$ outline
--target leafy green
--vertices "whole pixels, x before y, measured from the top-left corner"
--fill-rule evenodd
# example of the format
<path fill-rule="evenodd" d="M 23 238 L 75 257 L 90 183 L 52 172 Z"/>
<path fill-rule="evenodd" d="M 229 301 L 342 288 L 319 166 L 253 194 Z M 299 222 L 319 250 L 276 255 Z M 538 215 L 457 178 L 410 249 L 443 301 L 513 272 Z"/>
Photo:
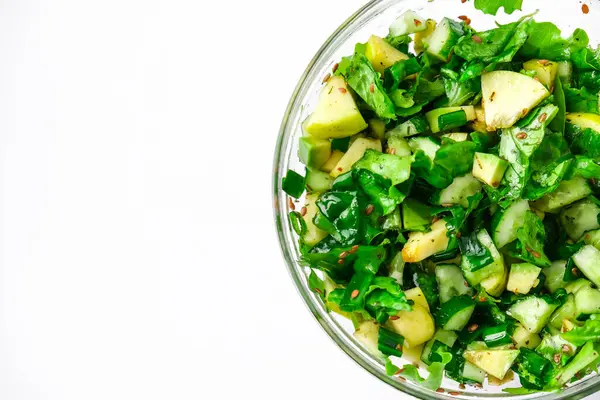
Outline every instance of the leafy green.
<path fill-rule="evenodd" d="M 308 280 L 309 289 L 314 292 L 317 293 L 324 301 L 325 291 L 325 286 L 324 281 L 313 271 L 315 270 L 311 270 Z"/>
<path fill-rule="evenodd" d="M 492 15 L 496 15 L 499 9 L 503 8 L 505 13 L 512 14 L 516 10 L 521 10 L 523 0 L 475 0 L 474 4 L 476 9 L 483 11 L 486 14 Z"/>
<path fill-rule="evenodd" d="M 600 178 L 600 165 L 590 158 L 583 156 L 575 156 L 574 162 L 571 163 L 569 171 L 565 175 L 564 179 L 567 180 L 580 176 L 589 179 L 596 179 Z"/>
<path fill-rule="evenodd" d="M 540 267 L 545 267 L 551 265 L 550 261 L 544 252 L 544 246 L 546 234 L 543 223 L 535 213 L 528 211 L 525 216 L 525 220 L 522 227 L 517 230 L 517 240 L 507 246 L 508 252 L 512 257 L 531 263 Z"/>
<path fill-rule="evenodd" d="M 353 169 L 366 169 L 385 178 L 390 180 L 392 185 L 397 185 L 407 180 L 410 176 L 410 167 L 412 161 L 410 157 L 402 157 L 394 155 L 381 153 L 374 150 L 368 149 L 362 158 L 353 165 Z"/>
<path fill-rule="evenodd" d="M 373 246 L 361 245 L 354 252 L 351 247 L 334 247 L 326 249 L 313 248 L 310 253 L 302 255 L 302 261 L 314 268 L 322 270 L 331 278 L 337 282 L 348 282 L 355 272 L 365 271 L 376 274 L 382 264 L 385 260 L 387 252 L 384 246 Z M 344 253 L 349 254 L 344 258 L 339 257 Z M 338 262 L 341 258 L 342 262 Z"/>
<path fill-rule="evenodd" d="M 477 232 L 474 232 L 467 236 L 462 236 L 459 241 L 459 245 L 461 250 L 462 256 L 468 261 L 464 264 L 467 265 L 470 271 L 474 272 L 492 263 L 494 260 L 492 255 L 488 248 L 483 245 L 479 240 L 477 236 Z"/>
<path fill-rule="evenodd" d="M 507 45 L 515 33 L 520 22 L 509 23 L 487 31 L 477 32 L 475 35 L 481 40 L 474 40 L 471 35 L 462 37 L 458 42 L 454 48 L 455 54 L 463 58 L 468 61 L 478 60 L 485 63 L 489 63 L 495 61 L 495 57 L 504 51 Z"/>
<path fill-rule="evenodd" d="M 577 28 L 570 37 L 566 39 L 562 38 L 560 29 L 550 22 L 538 22 L 532 21 L 529 26 L 528 34 L 528 39 L 519 51 L 519 55 L 526 59 L 546 59 L 556 61 L 565 60 L 569 60 L 572 55 L 587 47 L 589 43 L 589 39 L 585 31 Z"/>
<path fill-rule="evenodd" d="M 400 311 L 409 311 L 412 309 L 406 297 L 399 284 L 393 278 L 377 276 L 371 281 L 365 296 L 365 309 L 380 323 L 385 323 L 389 317 L 395 315 Z"/>
<path fill-rule="evenodd" d="M 571 151 L 575 154 L 586 156 L 597 162 L 600 162 L 600 133 L 597 132 L 590 128 L 585 128 L 583 129 L 578 126 L 570 124 L 567 124 L 566 128 L 565 137 L 569 143 Z"/>
<path fill-rule="evenodd" d="M 402 377 L 427 389 L 436 390 L 440 387 L 444 374 L 444 368 L 452 359 L 452 354 L 441 351 L 440 350 L 437 354 L 441 357 L 442 361 L 440 362 L 433 362 L 428 368 L 429 376 L 425 379 L 421 377 L 418 371 L 418 368 L 411 364 L 404 365 L 401 372 L 397 368 L 394 374 Z"/>
<path fill-rule="evenodd" d="M 316 217 L 314 223 L 321 229 L 331 234 L 341 245 L 346 246 L 357 244 L 360 239 L 360 212 L 357 192 L 339 192 L 331 191 L 322 194 L 319 198 L 316 203 L 320 213 Z"/>
<path fill-rule="evenodd" d="M 580 89 L 564 86 L 564 92 L 566 107 L 570 112 L 585 112 L 598 113 L 600 110 L 598 103 L 598 97 L 597 92 L 593 93 L 589 91 L 585 86 Z"/>
<path fill-rule="evenodd" d="M 303 176 L 292 170 L 288 170 L 286 176 L 282 180 L 282 190 L 286 193 L 292 197 L 296 198 L 300 198 L 305 189 L 305 179 Z"/>
<path fill-rule="evenodd" d="M 590 341 L 600 341 L 600 320 L 594 319 L 588 319 L 583 326 L 575 328 L 569 331 L 562 333 L 561 336 L 566 340 L 574 344 L 575 345 L 580 346 Z"/>
<path fill-rule="evenodd" d="M 520 378 L 521 383 L 524 388 L 541 390 L 547 384 L 553 369 L 550 361 L 533 351 L 524 347 L 520 349 L 520 353 L 513 368 Z"/>
<path fill-rule="evenodd" d="M 553 93 L 554 97 L 554 104 L 558 107 L 558 111 L 555 118 L 549 123 L 548 127 L 556 132 L 564 133 L 565 128 L 566 112 L 567 108 L 566 103 L 565 93 L 563 89 L 563 85 L 561 80 L 558 75 L 555 80 Z"/>
<path fill-rule="evenodd" d="M 348 84 L 382 120 L 396 119 L 395 106 L 384 89 L 383 84 L 378 74 L 364 54 L 356 53 L 351 57 L 351 63 L 346 72 L 345 79 Z"/>
<path fill-rule="evenodd" d="M 406 77 L 419 72 L 423 69 L 416 58 L 408 58 L 410 59 L 400 61 L 388 68 L 384 72 L 384 86 L 388 91 L 392 91 L 398 88 L 400 84 Z"/>

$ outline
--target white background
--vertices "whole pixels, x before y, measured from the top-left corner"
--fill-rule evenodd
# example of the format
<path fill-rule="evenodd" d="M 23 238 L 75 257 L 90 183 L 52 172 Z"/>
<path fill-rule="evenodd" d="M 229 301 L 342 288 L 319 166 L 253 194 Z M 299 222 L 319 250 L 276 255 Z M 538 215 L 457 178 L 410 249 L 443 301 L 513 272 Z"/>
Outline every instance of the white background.
<path fill-rule="evenodd" d="M 271 186 L 272 156 L 281 117 L 297 80 L 319 46 L 364 0 L 243 1 L 61 0 L 1 0 L 0 5 L 0 227 L 0 400 L 108 399 L 355 398 L 403 398 L 397 393 L 366 373 L 337 348 L 310 315 L 289 279 L 276 240 L 272 214 Z"/>

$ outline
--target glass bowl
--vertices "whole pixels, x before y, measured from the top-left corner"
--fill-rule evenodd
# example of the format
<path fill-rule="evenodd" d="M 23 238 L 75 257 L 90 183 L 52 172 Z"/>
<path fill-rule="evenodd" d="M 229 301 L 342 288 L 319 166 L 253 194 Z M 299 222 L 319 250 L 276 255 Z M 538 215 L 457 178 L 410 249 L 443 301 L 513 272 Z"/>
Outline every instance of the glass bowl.
<path fill-rule="evenodd" d="M 553 393 L 538 393 L 526 395 L 513 395 L 503 392 L 501 388 L 487 385 L 479 389 L 473 386 L 460 389 L 457 383 L 445 378 L 442 386 L 444 393 L 434 392 L 407 381 L 386 375 L 383 362 L 368 352 L 353 336 L 354 329 L 350 321 L 334 313 L 328 313 L 321 299 L 309 289 L 307 281 L 310 270 L 300 265 L 297 238 L 289 222 L 288 216 L 290 209 L 287 195 L 281 190 L 281 179 L 289 169 L 300 171 L 304 170 L 297 157 L 298 139 L 302 134 L 301 123 L 314 108 L 321 88 L 323 78 L 342 57 L 352 54 L 356 43 L 365 42 L 371 34 L 386 36 L 389 25 L 404 11 L 410 9 L 416 11 L 424 18 L 432 18 L 438 21 L 445 16 L 456 19 L 459 15 L 466 15 L 472 20 L 471 25 L 478 30 L 492 29 L 495 21 L 502 23 L 511 22 L 523 16 L 537 11 L 536 20 L 554 22 L 567 36 L 576 28 L 584 28 L 590 37 L 592 45 L 597 45 L 600 32 L 600 0 L 563 0 L 559 1 L 541 0 L 523 0 L 523 10 L 507 15 L 500 10 L 497 16 L 485 15 L 474 8 L 472 1 L 464 3 L 459 0 L 374 0 L 365 5 L 344 22 L 325 42 L 310 62 L 295 88 L 282 121 L 274 157 L 274 204 L 276 224 L 281 248 L 288 268 L 295 285 L 308 307 L 322 327 L 342 350 L 365 369 L 382 381 L 403 392 L 422 399 L 462 398 L 466 399 L 481 398 L 542 399 L 555 400 L 569 398 L 575 400 L 589 395 L 600 389 L 600 376 L 592 374 L 566 389 Z M 581 8 L 584 3 L 589 4 L 589 13 L 584 15 Z M 513 387 L 520 386 L 516 377 L 508 386 Z"/>

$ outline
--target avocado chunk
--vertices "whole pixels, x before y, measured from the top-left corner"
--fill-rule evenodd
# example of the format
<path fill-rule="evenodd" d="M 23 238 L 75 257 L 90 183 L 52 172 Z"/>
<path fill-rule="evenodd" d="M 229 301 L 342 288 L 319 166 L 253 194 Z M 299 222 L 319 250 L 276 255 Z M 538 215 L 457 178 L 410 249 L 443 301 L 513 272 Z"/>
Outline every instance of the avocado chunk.
<path fill-rule="evenodd" d="M 424 231 L 431 222 L 433 218 L 431 215 L 431 207 L 416 200 L 411 198 L 406 198 L 402 205 L 403 229 L 411 231 Z"/>
<path fill-rule="evenodd" d="M 425 116 L 430 127 L 432 133 L 436 133 L 445 130 L 459 127 L 464 125 L 469 121 L 475 120 L 476 118 L 475 108 L 472 106 L 462 106 L 458 107 L 446 107 L 435 109 L 425 114 Z"/>
<path fill-rule="evenodd" d="M 536 72 L 536 78 L 551 91 L 552 91 L 557 74 L 558 70 L 558 63 L 546 60 L 533 59 L 533 60 L 528 61 L 523 64 L 523 69 L 527 71 L 532 71 Z"/>
<path fill-rule="evenodd" d="M 334 178 L 351 169 L 353 164 L 362 158 L 367 149 L 372 149 L 381 152 L 382 148 L 381 141 L 377 139 L 357 138 L 352 144 L 344 155 L 330 173 Z"/>
<path fill-rule="evenodd" d="M 329 173 L 333 170 L 345 153 L 339 150 L 333 150 L 330 157 L 323 165 L 320 169 L 325 172 Z"/>
<path fill-rule="evenodd" d="M 402 257 L 405 262 L 410 263 L 418 262 L 424 260 L 432 255 L 443 251 L 447 249 L 449 240 L 447 233 L 446 220 L 440 219 L 431 225 L 431 230 L 428 232 L 412 232 L 409 234 L 409 238 L 402 250 Z"/>
<path fill-rule="evenodd" d="M 313 221 L 313 219 L 316 215 L 318 211 L 318 206 L 317 208 L 316 201 L 318 200 L 319 194 L 315 193 L 310 193 L 312 194 L 307 194 L 305 201 L 306 213 L 303 217 L 304 221 L 306 225 L 306 231 L 302 237 L 302 241 L 306 244 L 310 246 L 314 246 L 326 237 L 328 233 L 316 227 Z"/>
<path fill-rule="evenodd" d="M 472 174 L 478 180 L 494 188 L 499 186 L 501 182 L 505 172 L 508 167 L 508 162 L 493 154 L 475 152 Z"/>
<path fill-rule="evenodd" d="M 392 46 L 379 36 L 372 35 L 366 44 L 365 55 L 377 72 L 382 73 L 387 68 L 400 61 L 408 59 L 409 57 Z"/>
<path fill-rule="evenodd" d="M 584 199 L 562 209 L 560 213 L 560 222 L 570 238 L 575 241 L 579 240 L 585 232 L 600 228 L 598 217 L 600 214 L 600 207 L 593 201 L 589 199 Z"/>
<path fill-rule="evenodd" d="M 529 263 L 520 263 L 518 264 L 512 264 L 510 270 L 507 286 L 507 290 L 517 294 L 528 294 L 531 289 L 536 285 L 536 281 L 539 283 L 538 277 L 541 272 L 541 268 Z"/>
<path fill-rule="evenodd" d="M 524 116 L 550 94 L 543 84 L 530 77 L 516 72 L 508 71 L 494 71 L 482 75 L 481 81 L 482 85 L 482 102 L 484 107 L 486 122 L 487 126 L 491 128 L 508 128 L 514 125 L 518 120 Z"/>
<path fill-rule="evenodd" d="M 302 163 L 308 167 L 318 169 L 331 157 L 331 142 L 326 139 L 320 139 L 310 136 L 304 136 L 299 139 L 299 158 Z"/>
<path fill-rule="evenodd" d="M 464 358 L 487 373 L 498 379 L 502 380 L 518 356 L 520 352 L 519 350 L 498 350 L 486 349 L 484 350 L 468 350 L 464 352 Z"/>
<path fill-rule="evenodd" d="M 439 197 L 433 201 L 435 204 L 442 205 L 460 205 L 466 208 L 468 207 L 468 198 L 478 193 L 482 190 L 482 184 L 470 174 L 454 178 L 453 182 L 439 193 Z"/>
<path fill-rule="evenodd" d="M 320 95 L 314 111 L 308 118 L 304 125 L 305 131 L 316 138 L 322 139 L 339 138 L 351 136 L 363 130 L 368 126 L 363 118 L 349 89 L 342 77 L 335 76 L 330 78 L 327 84 L 323 89 Z"/>

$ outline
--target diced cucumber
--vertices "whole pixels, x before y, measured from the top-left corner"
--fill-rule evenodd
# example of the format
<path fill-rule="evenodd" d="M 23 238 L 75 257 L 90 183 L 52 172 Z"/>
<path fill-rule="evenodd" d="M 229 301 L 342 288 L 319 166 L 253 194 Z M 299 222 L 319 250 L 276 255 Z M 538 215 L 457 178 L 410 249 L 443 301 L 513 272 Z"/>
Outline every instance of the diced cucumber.
<path fill-rule="evenodd" d="M 552 262 L 551 266 L 544 268 L 542 273 L 546 276 L 545 286 L 552 294 L 557 290 L 566 286 L 566 282 L 563 280 L 566 268 L 566 261 L 561 260 Z"/>
<path fill-rule="evenodd" d="M 474 106 L 460 106 L 458 107 L 450 107 L 438 108 L 428 112 L 424 115 L 429 125 L 431 132 L 436 133 L 441 131 L 460 127 L 465 125 L 469 121 L 473 121 L 476 117 Z"/>
<path fill-rule="evenodd" d="M 563 84 L 571 84 L 573 71 L 572 63 L 569 61 L 559 61 L 558 64 L 558 69 L 557 74 L 559 78 Z"/>
<path fill-rule="evenodd" d="M 479 383 L 483 383 L 485 379 L 485 371 L 484 371 L 470 362 L 466 360 L 461 374 L 465 379 Z"/>
<path fill-rule="evenodd" d="M 466 326 L 475 308 L 475 303 L 469 296 L 455 296 L 440 306 L 438 314 L 439 325 L 445 330 L 451 330 L 460 331 Z"/>
<path fill-rule="evenodd" d="M 422 115 L 418 115 L 398 125 L 392 129 L 385 133 L 385 138 L 400 137 L 407 137 L 423 133 L 428 130 L 428 125 L 426 119 Z"/>
<path fill-rule="evenodd" d="M 468 207 L 468 198 L 478 193 L 482 190 L 482 184 L 470 174 L 458 177 L 455 177 L 452 183 L 432 198 L 432 203 L 440 205 L 460 205 L 466 208 Z"/>
<path fill-rule="evenodd" d="M 411 156 L 412 152 L 407 140 L 403 138 L 399 137 L 391 137 L 387 142 L 388 151 L 398 156 Z"/>
<path fill-rule="evenodd" d="M 576 202 L 567 207 L 563 208 L 560 213 L 560 222 L 570 238 L 575 241 L 579 240 L 585 232 L 600 228 L 600 224 L 598 220 L 600 213 L 600 207 L 593 201 L 588 198 Z"/>
<path fill-rule="evenodd" d="M 507 286 L 507 290 L 517 294 L 528 294 L 531 289 L 536 285 L 536 282 L 541 271 L 541 268 L 529 263 L 520 263 L 518 264 L 512 264 L 511 267 Z"/>
<path fill-rule="evenodd" d="M 444 303 L 456 296 L 466 295 L 470 295 L 472 291 L 465 279 L 459 267 L 453 264 L 437 264 L 435 271 L 436 279 L 438 283 L 440 302 Z"/>
<path fill-rule="evenodd" d="M 451 133 L 443 134 L 442 137 L 445 137 L 450 139 L 456 142 L 463 142 L 468 140 L 468 133 L 462 132 L 455 132 Z"/>
<path fill-rule="evenodd" d="M 402 204 L 402 208 L 403 226 L 405 230 L 412 231 L 426 231 L 429 224 L 431 224 L 433 218 L 431 215 L 431 207 L 416 200 L 408 197 Z"/>
<path fill-rule="evenodd" d="M 424 31 L 427 27 L 425 20 L 412 10 L 407 10 L 394 21 L 391 25 L 389 29 L 390 35 L 395 36 L 410 34 L 418 32 Z"/>
<path fill-rule="evenodd" d="M 594 347 L 594 343 L 590 341 L 585 344 L 579 353 L 575 356 L 571 362 L 557 372 L 555 376 L 556 378 L 556 388 L 561 387 L 567 383 L 581 370 L 585 368 L 598 358 L 599 354 Z"/>
<path fill-rule="evenodd" d="M 517 239 L 517 230 L 523 226 L 527 212 L 530 208 L 527 200 L 518 200 L 504 210 L 501 210 L 495 213 L 492 219 L 492 231 L 494 242 L 499 249 L 511 242 Z"/>
<path fill-rule="evenodd" d="M 600 291 L 589 286 L 584 286 L 577 291 L 574 295 L 577 312 L 577 318 L 580 320 L 585 319 L 588 315 L 600 313 Z"/>
<path fill-rule="evenodd" d="M 462 26 L 459 23 L 448 18 L 444 18 L 436 27 L 432 35 L 427 40 L 427 52 L 437 58 L 445 62 L 448 61 L 450 55 L 453 48 L 460 38 L 464 33 Z"/>
<path fill-rule="evenodd" d="M 577 317 L 577 311 L 576 307 L 575 298 L 573 294 L 569 294 L 566 302 L 562 306 L 557 309 L 551 317 L 549 323 L 553 328 L 557 329 L 561 329 L 563 325 L 563 321 L 566 320 L 575 321 Z"/>
<path fill-rule="evenodd" d="M 424 363 L 428 365 L 435 360 L 431 359 L 432 354 L 436 352 L 440 346 L 440 345 L 445 346 L 447 350 L 451 349 L 459 336 L 455 332 L 446 330 L 438 330 L 430 341 L 426 343 L 424 347 L 421 355 L 421 359 Z"/>
<path fill-rule="evenodd" d="M 461 263 L 461 268 L 466 279 L 472 286 L 474 286 L 491 277 L 501 275 L 505 273 L 505 268 L 503 256 L 498 251 L 489 235 L 485 229 L 481 229 L 476 235 L 478 240 L 483 246 L 487 248 L 493 258 L 493 262 L 475 271 L 472 271 L 472 267 L 469 263 L 468 258 L 463 256 Z"/>
<path fill-rule="evenodd" d="M 498 273 L 493 274 L 487 278 L 481 281 L 480 285 L 490 296 L 498 297 L 502 295 L 506 288 L 508 277 L 508 269 L 503 262 L 497 264 L 503 266 Z"/>
<path fill-rule="evenodd" d="M 593 283 L 598 287 L 600 287 L 600 251 L 591 245 L 585 245 L 576 253 L 572 257 L 574 262 L 582 273 Z"/>
<path fill-rule="evenodd" d="M 514 304 L 508 309 L 507 314 L 518 320 L 526 329 L 533 333 L 539 333 L 547 323 L 551 316 L 558 306 L 555 304 L 548 304 L 543 298 L 539 298 L 535 296 L 529 296 Z"/>
<path fill-rule="evenodd" d="M 533 333 L 528 330 L 519 323 L 515 327 L 515 328 L 512 334 L 512 338 L 515 345 L 518 349 L 523 348 L 534 349 L 540 344 L 541 340 L 540 336 L 536 333 Z"/>
<path fill-rule="evenodd" d="M 561 208 L 580 200 L 592 194 L 591 189 L 585 179 L 581 177 L 577 177 L 567 181 L 562 181 L 557 189 L 532 203 L 534 207 L 542 211 L 550 213 L 557 213 Z"/>
<path fill-rule="evenodd" d="M 592 285 L 590 281 L 586 279 L 582 278 L 581 278 L 574 281 L 566 283 L 565 281 L 565 285 L 564 288 L 568 294 L 573 294 L 577 293 L 580 289 L 587 287 L 591 287 Z"/>
<path fill-rule="evenodd" d="M 468 350 L 464 352 L 464 358 L 479 368 L 498 379 L 502 380 L 520 353 L 519 350 L 492 350 L 489 349 L 485 350 Z"/>
<path fill-rule="evenodd" d="M 600 229 L 594 231 L 588 232 L 584 235 L 583 239 L 586 244 L 591 245 L 595 247 L 600 250 Z"/>
<path fill-rule="evenodd" d="M 423 151 L 432 161 L 434 159 L 438 149 L 440 148 L 440 144 L 431 137 L 417 137 L 415 138 L 411 138 L 408 143 L 411 149 L 415 152 L 419 150 Z"/>
<path fill-rule="evenodd" d="M 314 192 L 321 193 L 330 190 L 333 182 L 333 178 L 331 177 L 329 173 L 309 168 L 307 168 L 306 173 L 306 187 L 309 192 Z"/>

